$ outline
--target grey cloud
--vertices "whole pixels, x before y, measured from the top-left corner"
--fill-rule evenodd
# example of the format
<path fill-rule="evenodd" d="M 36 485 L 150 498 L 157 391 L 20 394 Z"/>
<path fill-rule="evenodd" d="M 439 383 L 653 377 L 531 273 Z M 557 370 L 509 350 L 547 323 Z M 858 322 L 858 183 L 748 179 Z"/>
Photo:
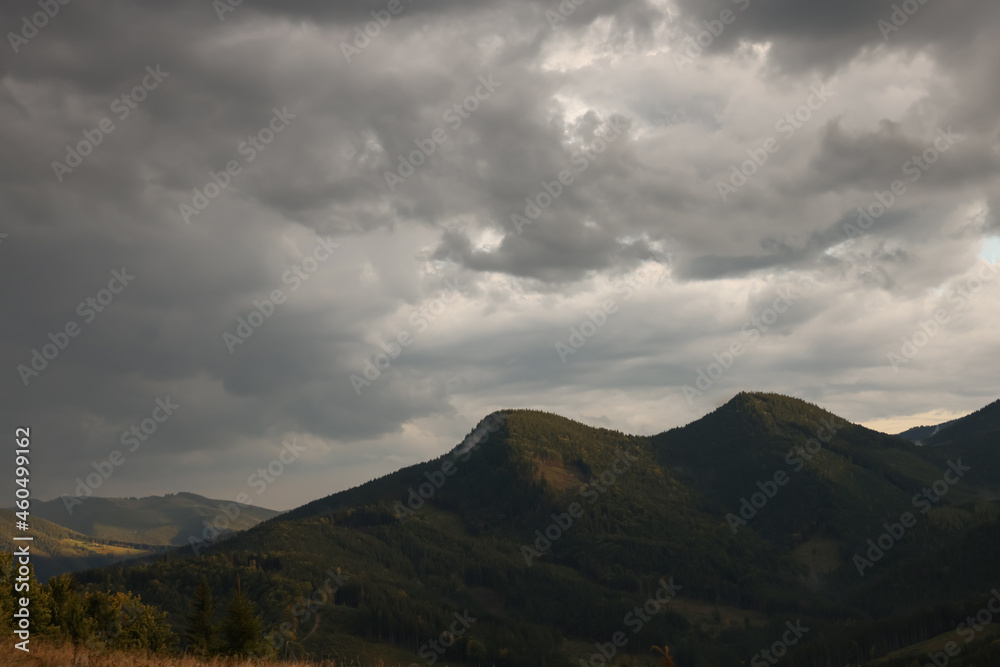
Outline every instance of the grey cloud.
<path fill-rule="evenodd" d="M 413 3 L 349 65 L 338 45 L 385 3 L 245 2 L 220 23 L 210 2 L 70 2 L 19 51 L 0 49 L 0 285 L 0 389 L 4 425 L 28 422 L 45 434 L 36 469 L 37 494 L 63 494 L 165 395 L 183 406 L 108 484 L 107 493 L 198 491 L 226 497 L 240 486 L 217 469 L 234 460 L 256 462 L 291 433 L 332 445 L 308 471 L 292 472 L 276 506 L 308 501 L 425 453 L 450 449 L 484 414 L 513 405 L 543 408 L 624 428 L 658 430 L 695 418 L 739 387 L 811 392 L 809 398 L 860 420 L 942 405 L 975 410 L 993 385 L 979 359 L 995 353 L 995 293 L 984 287 L 961 326 L 899 376 L 886 367 L 883 354 L 918 322 L 929 290 L 946 290 L 974 266 L 982 236 L 997 232 L 996 48 L 974 36 L 996 27 L 993 5 L 971 1 L 947 10 L 929 2 L 903 29 L 883 41 L 874 25 L 884 5 L 753 2 L 704 57 L 683 73 L 669 59 L 662 5 L 634 0 L 583 3 L 553 29 L 544 15 L 559 3 Z M 772 131 L 773 117 L 802 103 L 816 67 L 837 83 L 837 97 L 729 202 L 719 200 L 714 181 Z M 788 281 L 809 293 L 699 404 L 688 405 L 679 390 Z M 847 242 L 843 229 L 934 132 L 950 124 L 969 138 L 862 237 Z M 137 279 L 25 388 L 16 369 L 76 314 L 77 303 L 106 286 L 110 271 L 125 266 Z M 613 118 L 627 129 L 520 234 L 512 221 Z M 619 311 L 564 365 L 553 346 L 609 298 Z M 117 128 L 60 184 L 51 165 L 108 115 Z M 295 292 L 281 276 L 308 253 L 317 235 L 332 235 L 342 247 Z M 288 298 L 232 355 L 222 337 L 277 288 Z M 449 138 L 406 182 L 391 191 L 384 175 L 439 127 Z M 415 339 L 359 396 L 350 379 L 404 330 Z M 115 118 L 110 105 L 158 64 L 171 75 L 126 118 Z M 251 163 L 237 148 L 285 106 L 297 117 Z M 503 85 L 455 130 L 442 117 L 490 73 Z M 179 212 L 232 159 L 243 169 L 188 225 Z M 420 333 L 413 318 L 442 294 L 444 277 L 461 279 L 461 296 Z M 615 284 L 651 265 L 663 274 L 624 297 Z M 4 3 L 0 22 L 14 30 L 36 2 Z M 685 19 L 709 17 L 731 4 L 681 1 Z M 736 45 L 742 39 L 773 41 L 762 67 Z M 892 79 L 900 62 L 911 68 L 915 81 Z"/>
<path fill-rule="evenodd" d="M 784 70 L 793 72 L 805 69 L 832 70 L 859 55 L 869 53 L 881 47 L 914 51 L 928 47 L 941 49 L 944 54 L 952 54 L 968 42 L 970 34 L 989 30 L 988 26 L 997 16 L 998 6 L 988 0 L 970 0 L 946 4 L 911 0 L 908 4 L 919 8 L 913 14 L 897 19 L 899 26 L 892 24 L 893 5 L 901 3 L 848 0 L 837 4 L 818 1 L 778 0 L 770 2 L 751 0 L 745 11 L 738 10 L 746 1 L 710 0 L 678 0 L 686 19 L 695 24 L 716 19 L 725 8 L 737 13 L 736 19 L 708 48 L 714 52 L 732 50 L 743 40 L 758 42 L 772 41 L 772 62 Z M 885 20 L 897 30 L 881 30 L 879 20 Z"/>

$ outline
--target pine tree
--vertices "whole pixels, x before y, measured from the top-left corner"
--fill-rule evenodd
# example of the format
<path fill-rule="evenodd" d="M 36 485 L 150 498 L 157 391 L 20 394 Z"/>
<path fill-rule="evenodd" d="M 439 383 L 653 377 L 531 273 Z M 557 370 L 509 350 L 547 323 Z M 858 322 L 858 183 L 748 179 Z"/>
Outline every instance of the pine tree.
<path fill-rule="evenodd" d="M 254 656 L 262 651 L 262 644 L 263 624 L 252 601 L 247 597 L 240 584 L 239 577 L 237 577 L 237 588 L 228 606 L 226 616 L 222 630 L 225 641 L 226 652 L 232 655 L 245 656 Z"/>
<path fill-rule="evenodd" d="M 217 629 L 212 620 L 216 608 L 210 587 L 206 578 L 203 576 L 196 591 L 190 613 L 187 617 L 186 634 L 188 645 L 195 654 L 202 656 L 208 656 L 214 651 Z"/>

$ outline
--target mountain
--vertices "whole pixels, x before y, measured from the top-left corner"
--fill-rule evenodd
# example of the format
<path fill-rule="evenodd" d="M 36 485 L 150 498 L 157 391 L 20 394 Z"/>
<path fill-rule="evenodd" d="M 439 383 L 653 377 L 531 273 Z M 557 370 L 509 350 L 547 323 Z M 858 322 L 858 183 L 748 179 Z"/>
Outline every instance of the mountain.
<path fill-rule="evenodd" d="M 945 422 L 932 426 L 922 426 L 914 427 L 899 434 L 899 436 L 921 444 L 939 445 L 973 437 L 991 437 L 995 439 L 1000 435 L 1000 399 L 991 404 L 965 417 Z"/>
<path fill-rule="evenodd" d="M 857 664 L 946 631 L 955 614 L 980 603 L 1000 532 L 1000 478 L 981 465 L 985 445 L 966 440 L 930 448 L 861 427 L 804 401 L 774 394 L 743 393 L 697 422 L 647 438 L 586 426 L 550 413 L 509 409 L 486 417 L 462 442 L 442 456 L 305 505 L 220 542 L 80 574 L 88 586 L 132 591 L 167 610 L 179 625 L 202 576 L 221 599 L 231 595 L 237 573 L 284 650 L 346 660 L 467 662 L 479 655 L 506 666 L 598 664 L 622 653 L 641 665 L 650 645 L 669 644 L 678 665 L 734 666 L 748 663 L 795 622 L 812 629 L 781 661 L 788 666 Z M 476 619 L 456 631 L 456 617 Z M 437 640 L 454 631 L 446 649 Z"/>
<path fill-rule="evenodd" d="M 886 435 L 851 423 L 810 403 L 774 394 L 741 394 L 703 419 L 652 438 L 660 462 L 674 470 L 718 507 L 718 511 L 742 516 L 738 509 L 755 494 L 774 495 L 757 513 L 752 505 L 743 514 L 755 514 L 749 526 L 772 543 L 794 551 L 800 546 L 830 550 L 831 540 L 842 553 L 851 543 L 864 542 L 879 525 L 878 517 L 891 516 L 911 505 L 912 492 L 939 479 L 948 465 L 938 454 L 930 455 L 899 437 Z M 948 498 L 954 502 L 972 501 L 979 497 L 980 488 L 956 487 Z"/>
<path fill-rule="evenodd" d="M 1000 478 L 1000 401 L 996 401 L 975 412 L 954 421 L 924 442 L 929 456 L 933 456 L 940 460 L 950 457 L 962 457 L 971 464 L 972 469 L 967 476 L 968 480 L 979 487 L 980 498 L 993 499 L 998 497 L 990 485 Z"/>
<path fill-rule="evenodd" d="M 898 436 L 911 441 L 917 444 L 921 444 L 939 431 L 952 423 L 952 420 L 935 425 L 928 425 L 913 427 L 905 431 L 898 434 Z"/>
<path fill-rule="evenodd" d="M 90 568 L 99 567 L 131 558 L 152 554 L 165 549 L 152 545 L 132 544 L 96 539 L 73 531 L 36 516 L 30 516 L 30 534 L 34 539 L 31 544 L 32 561 L 37 576 L 42 582 L 62 572 L 76 572 Z M 13 510 L 0 509 L 0 533 L 7 536 L 19 534 L 15 529 L 16 518 Z M 13 551 L 16 546 L 12 540 L 5 543 L 5 550 Z"/>
<path fill-rule="evenodd" d="M 995 443 L 1000 442 L 1000 399 L 973 413 L 947 423 L 947 428 L 943 428 L 938 432 L 928 439 L 927 445 L 936 446 L 956 442 L 974 440 L 978 442 L 984 442 L 990 440 Z"/>
<path fill-rule="evenodd" d="M 191 493 L 179 493 L 163 496 L 154 496 L 139 498 L 104 498 L 92 496 L 85 498 L 61 498 L 49 501 L 32 503 L 31 514 L 90 537 L 105 540 L 163 546 L 175 546 L 186 545 L 190 535 L 201 536 L 206 531 L 205 520 L 211 522 L 220 515 L 221 507 L 230 504 L 225 501 L 213 500 Z M 219 533 L 227 533 L 248 529 L 279 514 L 273 510 L 252 506 L 242 507 L 239 517 Z"/>

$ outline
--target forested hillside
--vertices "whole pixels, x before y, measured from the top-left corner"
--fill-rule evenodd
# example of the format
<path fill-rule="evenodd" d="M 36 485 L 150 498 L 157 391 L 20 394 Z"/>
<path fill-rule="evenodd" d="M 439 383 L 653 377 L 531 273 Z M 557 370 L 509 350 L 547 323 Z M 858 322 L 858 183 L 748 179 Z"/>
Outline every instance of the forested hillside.
<path fill-rule="evenodd" d="M 776 642 L 792 622 L 810 629 L 781 658 L 786 665 L 858 665 L 955 628 L 967 611 L 979 609 L 992 586 L 998 542 L 998 480 L 977 467 L 995 453 L 990 443 L 964 442 L 960 476 L 955 476 L 950 445 L 924 447 L 854 425 L 804 401 L 771 394 L 743 394 L 693 424 L 649 438 L 593 428 L 547 413 L 515 409 L 490 415 L 459 445 L 441 457 L 308 504 L 206 549 L 184 549 L 155 559 L 87 572 L 80 578 L 90 589 L 131 591 L 164 610 L 182 635 L 202 580 L 217 600 L 230 600 L 238 582 L 261 614 L 262 628 L 280 654 L 372 658 L 522 665 L 571 665 L 606 648 L 618 661 L 646 659 L 651 645 L 669 644 L 677 665 L 742 665 Z M 881 536 L 909 511 L 914 520 L 882 553 L 868 552 Z M 948 478 L 942 496 L 915 496 Z M 620 631 L 625 645 L 607 644 Z"/>

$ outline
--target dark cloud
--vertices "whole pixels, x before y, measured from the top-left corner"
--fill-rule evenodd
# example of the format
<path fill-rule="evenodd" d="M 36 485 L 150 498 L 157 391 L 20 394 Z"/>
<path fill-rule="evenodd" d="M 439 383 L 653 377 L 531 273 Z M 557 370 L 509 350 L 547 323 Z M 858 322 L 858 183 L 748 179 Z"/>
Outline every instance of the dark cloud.
<path fill-rule="evenodd" d="M 998 17 L 998 6 L 988 0 L 962 0 L 946 4 L 913 0 L 906 2 L 869 2 L 865 0 L 847 0 L 835 4 L 812 0 L 805 2 L 793 0 L 677 0 L 684 18 L 690 25 L 689 30 L 702 29 L 700 23 L 718 19 L 722 11 L 731 10 L 736 18 L 707 48 L 711 53 L 732 50 L 742 42 L 772 42 L 771 57 L 774 64 L 787 71 L 810 69 L 829 71 L 845 64 L 855 57 L 869 55 L 877 49 L 902 49 L 912 53 L 927 48 L 938 50 L 944 57 L 952 57 L 967 48 L 973 34 L 988 34 Z M 907 11 L 894 15 L 894 6 L 905 5 Z"/>
<path fill-rule="evenodd" d="M 654 2 L 642 0 L 559 2 L 412 2 L 348 61 L 341 46 L 388 3 L 258 2 L 247 0 L 220 19 L 212 2 L 70 2 L 29 37 L 0 47 L 0 337 L 3 427 L 30 423 L 41 434 L 33 490 L 44 498 L 68 492 L 167 396 L 182 405 L 107 483 L 102 493 L 132 495 L 190 490 L 228 498 L 292 436 L 311 443 L 309 462 L 260 502 L 286 508 L 447 450 L 485 414 L 509 406 L 537 407 L 638 432 L 652 432 L 694 418 L 742 387 L 799 392 L 858 421 L 942 408 L 968 411 L 988 402 L 993 380 L 980 359 L 996 355 L 997 281 L 978 291 L 958 324 L 898 374 L 884 356 L 975 270 L 984 237 L 998 233 L 996 6 L 985 2 L 929 3 L 885 40 L 876 25 L 892 4 L 771 2 Z M 803 296 L 698 403 L 685 401 L 681 389 L 790 283 Z M 947 128 L 964 137 L 859 237 L 845 231 L 912 159 Z M 699 57 L 678 66 L 687 36 L 727 7 L 737 18 Z M 781 147 L 726 199 L 717 188 L 772 136 Z M 819 80 L 836 92 L 788 137 L 774 123 L 801 108 Z M 87 321 L 78 304 L 104 295 L 113 270 L 136 277 Z M 18 0 L 0 8 L 4 34 L 20 32 L 39 4 Z M 604 322 L 565 362 L 556 350 L 587 319 Z M 69 172 L 54 166 L 89 137 L 101 139 Z M 43 348 L 51 357 L 25 387 L 21 375 Z M 137 100 L 122 99 L 149 79 L 149 68 L 166 73 Z M 390 177 L 420 149 L 428 152 L 401 182 Z M 231 343 L 242 320 L 264 318 L 244 341 Z M 70 322 L 81 329 L 57 354 L 52 347 Z M 339 246 L 327 256 L 315 248 L 327 236 Z"/>

